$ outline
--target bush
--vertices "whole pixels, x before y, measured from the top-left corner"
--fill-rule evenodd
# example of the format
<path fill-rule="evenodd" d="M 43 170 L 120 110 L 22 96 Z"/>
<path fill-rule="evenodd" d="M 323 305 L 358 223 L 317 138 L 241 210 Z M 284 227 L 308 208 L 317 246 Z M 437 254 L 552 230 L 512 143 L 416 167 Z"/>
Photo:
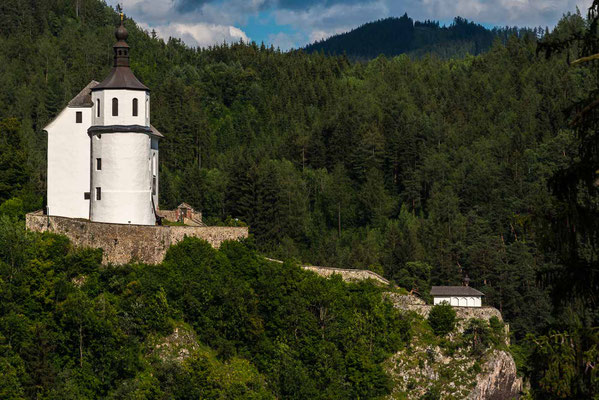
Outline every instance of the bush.
<path fill-rule="evenodd" d="M 467 327 L 464 332 L 464 338 L 466 342 L 471 348 L 471 353 L 477 356 L 481 356 L 490 345 L 492 342 L 492 331 L 487 322 L 483 320 L 474 318 L 470 320 Z"/>
<path fill-rule="evenodd" d="M 443 336 L 448 333 L 453 331 L 455 327 L 456 317 L 456 313 L 452 306 L 446 303 L 444 303 L 437 305 L 433 306 L 428 317 L 428 321 L 434 333 L 438 336 Z"/>
<path fill-rule="evenodd" d="M 430 387 L 424 395 L 420 397 L 420 400 L 439 400 L 441 399 L 441 395 L 440 390 L 436 387 Z"/>

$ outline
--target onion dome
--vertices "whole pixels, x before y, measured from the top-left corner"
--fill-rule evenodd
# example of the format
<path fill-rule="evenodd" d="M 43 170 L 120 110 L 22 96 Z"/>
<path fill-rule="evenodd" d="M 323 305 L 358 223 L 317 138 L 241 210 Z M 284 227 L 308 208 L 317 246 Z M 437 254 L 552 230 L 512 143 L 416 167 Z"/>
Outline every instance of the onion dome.
<path fill-rule="evenodd" d="M 115 36 L 117 40 L 113 47 L 114 55 L 114 65 L 109 75 L 98 85 L 92 89 L 93 91 L 107 89 L 124 89 L 149 91 L 149 89 L 138 80 L 130 69 L 129 58 L 129 47 L 125 40 L 128 38 L 128 32 L 123 23 L 123 14 L 121 14 L 121 21 L 120 26 L 115 29 Z"/>

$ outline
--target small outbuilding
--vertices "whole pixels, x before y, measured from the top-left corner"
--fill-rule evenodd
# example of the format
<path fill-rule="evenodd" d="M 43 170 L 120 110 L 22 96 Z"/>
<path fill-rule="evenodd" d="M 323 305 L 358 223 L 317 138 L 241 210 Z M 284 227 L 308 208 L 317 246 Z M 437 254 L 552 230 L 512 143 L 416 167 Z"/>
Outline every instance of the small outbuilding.
<path fill-rule="evenodd" d="M 436 305 L 445 302 L 456 307 L 482 307 L 482 301 L 483 293 L 469 286 L 433 286 L 430 293 L 433 298 L 433 304 Z"/>

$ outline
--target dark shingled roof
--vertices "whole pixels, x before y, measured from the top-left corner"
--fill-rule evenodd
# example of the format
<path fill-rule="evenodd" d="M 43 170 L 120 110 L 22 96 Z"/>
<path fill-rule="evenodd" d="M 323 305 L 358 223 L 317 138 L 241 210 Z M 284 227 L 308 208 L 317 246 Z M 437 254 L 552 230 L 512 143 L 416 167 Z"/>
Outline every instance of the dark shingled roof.
<path fill-rule="evenodd" d="M 91 99 L 91 90 L 99 84 L 97 81 L 93 80 L 71 100 L 69 102 L 67 107 L 92 107 L 93 103 Z"/>
<path fill-rule="evenodd" d="M 483 296 L 485 295 L 483 293 L 471 287 L 467 286 L 433 286 L 430 292 L 431 296 L 472 296 L 476 297 Z"/>
<path fill-rule="evenodd" d="M 149 91 L 149 89 L 138 80 L 128 66 L 118 66 L 113 68 L 107 77 L 99 84 L 93 88 L 93 90 L 112 89 L 121 89 L 138 90 Z"/>

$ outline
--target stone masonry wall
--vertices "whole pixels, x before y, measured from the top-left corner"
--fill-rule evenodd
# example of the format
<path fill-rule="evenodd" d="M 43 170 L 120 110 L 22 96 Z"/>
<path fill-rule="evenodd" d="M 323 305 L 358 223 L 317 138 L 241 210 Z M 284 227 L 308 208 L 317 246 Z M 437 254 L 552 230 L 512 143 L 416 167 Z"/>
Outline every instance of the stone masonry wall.
<path fill-rule="evenodd" d="M 229 240 L 237 240 L 248 237 L 248 227 L 208 227 L 176 226 L 152 226 L 98 223 L 87 220 L 43 215 L 40 211 L 26 215 L 26 226 L 28 230 L 40 232 L 49 231 L 54 233 L 66 235 L 76 247 L 102 248 L 104 252 L 103 259 L 103 264 L 123 264 L 133 261 L 137 261 L 150 264 L 156 264 L 161 262 L 170 246 L 182 240 L 186 236 L 199 238 L 208 241 L 213 247 L 218 248 L 222 242 Z"/>
<path fill-rule="evenodd" d="M 348 282 L 366 280 L 370 279 L 375 281 L 375 282 L 384 286 L 388 286 L 390 282 L 378 274 L 372 271 L 359 269 L 347 269 L 330 267 L 326 267 L 307 265 L 302 265 L 302 269 L 311 271 L 323 277 L 328 278 L 334 275 L 340 275 L 343 281 Z M 283 261 L 265 257 L 269 261 L 282 264 Z"/>
<path fill-rule="evenodd" d="M 336 274 L 341 276 L 344 281 L 357 281 L 370 279 L 385 286 L 390 285 L 389 281 L 373 271 L 357 269 L 347 269 L 327 267 L 313 266 L 304 265 L 303 269 L 312 271 L 321 276 L 325 277 L 329 277 Z"/>

